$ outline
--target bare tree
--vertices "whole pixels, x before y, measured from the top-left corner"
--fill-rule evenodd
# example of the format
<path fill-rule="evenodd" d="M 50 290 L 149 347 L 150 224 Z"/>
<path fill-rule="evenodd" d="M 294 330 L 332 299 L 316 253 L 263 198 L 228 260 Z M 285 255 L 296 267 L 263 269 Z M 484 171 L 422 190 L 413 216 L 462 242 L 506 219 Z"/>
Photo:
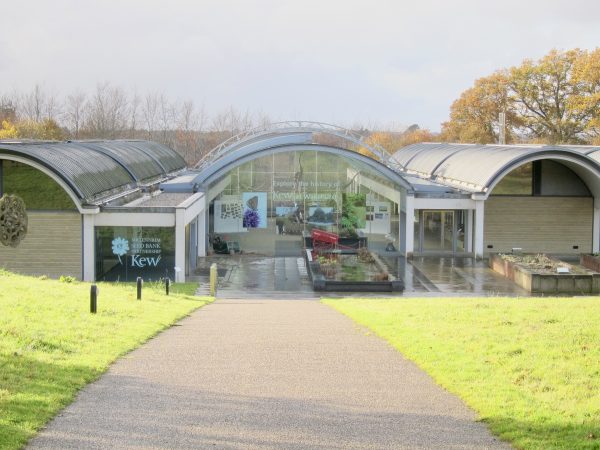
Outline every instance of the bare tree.
<path fill-rule="evenodd" d="M 18 96 L 14 95 L 7 94 L 3 94 L 0 98 L 0 122 L 4 121 L 15 122 L 17 119 L 17 112 Z"/>
<path fill-rule="evenodd" d="M 20 104 L 21 106 L 20 115 L 24 119 L 37 122 L 41 122 L 46 105 L 46 96 L 39 84 L 36 84 L 32 91 L 22 96 Z"/>
<path fill-rule="evenodd" d="M 174 108 L 165 95 L 161 94 L 158 100 L 159 125 L 160 127 L 160 142 L 168 146 L 172 146 L 172 141 L 171 137 L 172 133 L 172 125 L 174 121 Z"/>
<path fill-rule="evenodd" d="M 68 128 L 70 129 L 72 136 L 76 139 L 80 139 L 80 131 L 85 119 L 86 95 L 82 92 L 78 91 L 68 96 L 65 105 L 65 116 Z"/>
<path fill-rule="evenodd" d="M 147 139 L 153 140 L 154 135 L 154 131 L 156 130 L 158 111 L 158 94 L 154 93 L 148 93 L 144 98 L 142 105 L 142 115 L 144 123 L 147 133 Z"/>
<path fill-rule="evenodd" d="M 124 131 L 127 127 L 127 98 L 123 90 L 118 87 L 113 87 L 108 83 L 98 84 L 95 94 L 88 103 L 86 126 L 86 132 L 91 136 L 104 139 L 113 139 L 122 136 Z"/>
<path fill-rule="evenodd" d="M 44 118 L 47 120 L 57 122 L 60 120 L 60 116 L 63 114 L 61 101 L 58 99 L 56 94 L 52 92 L 48 95 L 46 97 L 44 108 Z"/>
<path fill-rule="evenodd" d="M 137 139 L 138 114 L 139 116 L 141 102 L 141 98 L 136 89 L 133 94 L 130 101 L 129 116 L 129 128 L 130 130 L 128 138 Z"/>
<path fill-rule="evenodd" d="M 176 128 L 175 133 L 174 148 L 191 164 L 195 163 L 198 159 L 199 144 L 200 140 L 200 135 L 198 131 L 198 116 L 194 106 L 193 101 L 189 100 L 184 102 L 176 109 Z"/>

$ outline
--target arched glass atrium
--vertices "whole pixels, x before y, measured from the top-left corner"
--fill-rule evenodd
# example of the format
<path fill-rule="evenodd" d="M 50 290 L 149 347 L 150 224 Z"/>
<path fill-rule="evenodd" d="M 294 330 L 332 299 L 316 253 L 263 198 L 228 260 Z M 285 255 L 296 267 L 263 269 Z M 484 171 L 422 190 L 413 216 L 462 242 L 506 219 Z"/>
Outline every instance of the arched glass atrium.
<path fill-rule="evenodd" d="M 298 145 L 265 153 L 258 157 L 227 169 L 207 187 L 207 199 L 209 203 L 209 230 L 211 237 L 218 236 L 228 242 L 232 251 L 277 256 L 300 255 L 302 247 L 301 236 L 309 234 L 315 228 L 335 233 L 343 237 L 366 236 L 372 245 L 384 247 L 387 243 L 397 241 L 401 186 L 372 167 L 353 157 L 352 153 L 320 146 L 315 150 L 309 145 Z"/>

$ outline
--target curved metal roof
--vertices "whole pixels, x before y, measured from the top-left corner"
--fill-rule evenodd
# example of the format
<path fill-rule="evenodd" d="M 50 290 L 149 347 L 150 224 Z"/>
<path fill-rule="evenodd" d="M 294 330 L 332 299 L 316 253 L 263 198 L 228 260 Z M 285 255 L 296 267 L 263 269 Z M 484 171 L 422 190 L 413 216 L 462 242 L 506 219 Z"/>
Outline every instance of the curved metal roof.
<path fill-rule="evenodd" d="M 600 177 L 600 147 L 531 145 L 495 145 L 422 143 L 408 146 L 397 151 L 391 159 L 401 166 L 403 171 L 453 186 L 458 186 L 472 191 L 487 192 L 507 172 L 528 161 L 539 159 L 555 159 L 567 161 L 571 168 L 579 166 L 594 171 Z"/>
<path fill-rule="evenodd" d="M 151 181 L 165 178 L 170 174 L 186 167 L 185 160 L 175 152 L 162 145 L 146 141 L 124 141 L 115 141 L 19 142 L 0 142 L 0 158 L 2 153 L 16 156 L 34 161 L 46 167 L 64 181 L 74 192 L 83 204 L 92 203 L 102 198 L 134 188 L 139 184 L 145 184 Z"/>

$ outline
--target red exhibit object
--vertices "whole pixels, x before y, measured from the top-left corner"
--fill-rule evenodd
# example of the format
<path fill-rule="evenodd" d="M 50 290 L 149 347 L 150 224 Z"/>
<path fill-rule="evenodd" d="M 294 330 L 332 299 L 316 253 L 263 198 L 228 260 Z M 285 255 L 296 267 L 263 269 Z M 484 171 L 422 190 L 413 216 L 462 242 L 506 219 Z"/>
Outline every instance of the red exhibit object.
<path fill-rule="evenodd" d="M 325 231 L 317 229 L 312 229 L 311 235 L 313 242 L 313 247 L 315 244 L 315 242 L 324 243 L 332 245 L 337 245 L 339 240 L 339 236 L 338 234 Z"/>

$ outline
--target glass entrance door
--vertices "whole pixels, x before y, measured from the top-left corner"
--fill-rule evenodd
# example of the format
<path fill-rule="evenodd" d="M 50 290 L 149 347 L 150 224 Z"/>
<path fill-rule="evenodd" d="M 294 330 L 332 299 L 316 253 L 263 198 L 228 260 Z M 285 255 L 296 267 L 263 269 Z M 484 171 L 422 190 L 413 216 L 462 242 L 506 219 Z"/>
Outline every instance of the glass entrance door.
<path fill-rule="evenodd" d="M 453 251 L 453 237 L 454 211 L 423 211 L 423 219 L 422 223 L 423 231 L 423 251 Z"/>
<path fill-rule="evenodd" d="M 464 212 L 459 210 L 420 210 L 415 225 L 415 250 L 420 253 L 427 252 L 443 252 L 452 253 L 464 251 L 464 235 L 463 231 L 464 223 Z"/>

